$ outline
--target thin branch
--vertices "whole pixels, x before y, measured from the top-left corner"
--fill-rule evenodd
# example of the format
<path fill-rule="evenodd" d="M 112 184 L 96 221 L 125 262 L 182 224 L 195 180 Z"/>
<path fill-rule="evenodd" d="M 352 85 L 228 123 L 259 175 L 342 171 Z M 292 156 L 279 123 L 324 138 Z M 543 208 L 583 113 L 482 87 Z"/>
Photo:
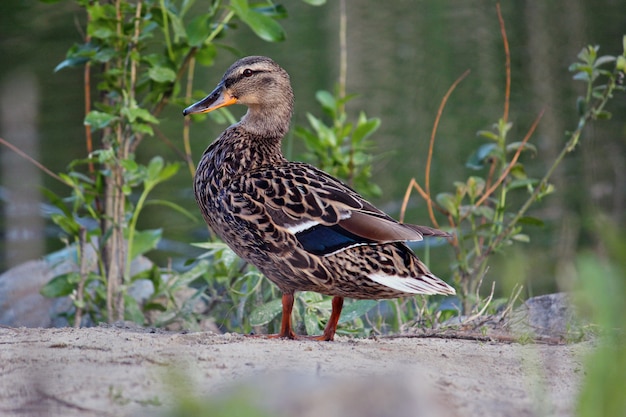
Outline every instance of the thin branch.
<path fill-rule="evenodd" d="M 403 201 L 401 208 L 400 215 L 400 222 L 404 222 L 404 219 L 406 212 L 412 189 L 415 188 L 423 199 L 427 202 L 431 200 L 429 195 L 424 191 L 414 178 L 412 178 L 408 186 L 404 196 Z M 448 212 L 442 208 L 434 202 L 430 202 L 435 204 L 435 208 L 443 214 L 448 216 Z M 438 224 L 434 216 L 430 218 L 434 227 L 439 228 Z"/>
<path fill-rule="evenodd" d="M 195 174 L 195 168 L 191 154 L 190 135 L 191 118 L 186 117 L 183 121 L 183 131 L 184 157 L 186 161 L 191 177 L 193 178 Z M 189 62 L 189 66 L 187 80 L 185 97 L 188 103 L 191 99 L 193 90 L 193 84 L 195 64 L 195 59 L 191 58 Z"/>
<path fill-rule="evenodd" d="M 50 170 L 42 164 L 18 148 L 14 145 L 2 138 L 0 138 L 0 144 L 4 145 L 16 153 L 20 156 L 27 160 L 45 173 L 51 177 L 66 185 L 72 187 L 72 185 Z"/>
<path fill-rule="evenodd" d="M 439 122 L 448 99 L 458 84 L 469 75 L 470 71 L 468 68 L 460 77 L 458 77 L 450 87 L 444 96 L 441 102 L 436 116 L 431 134 L 425 173 L 425 191 L 428 196 L 430 196 L 430 172 L 435 138 Z M 432 199 L 428 197 L 427 202 L 428 212 L 431 220 L 434 220 L 434 214 L 433 210 Z M 436 221 L 432 222 L 436 226 Z"/>
<path fill-rule="evenodd" d="M 504 45 L 505 55 L 506 84 L 505 91 L 504 111 L 503 115 L 503 119 L 506 123 L 508 120 L 510 101 L 511 79 L 511 65 L 510 52 L 508 38 L 506 32 L 504 20 L 502 16 L 501 9 L 499 1 L 496 5 L 497 14 Z"/>
<path fill-rule="evenodd" d="M 343 113 L 345 110 L 345 104 L 343 100 L 346 96 L 347 72 L 347 24 L 346 1 L 342 0 L 340 2 L 340 19 L 339 32 L 340 54 L 340 62 L 339 87 L 338 95 L 342 102 L 339 113 Z"/>
<path fill-rule="evenodd" d="M 481 197 L 474 205 L 474 207 L 479 207 L 500 185 L 506 178 L 517 161 L 525 145 L 528 141 L 536 129 L 546 109 L 542 109 L 525 136 L 513 157 L 507 166 L 498 179 Z"/>
<path fill-rule="evenodd" d="M 486 300 L 485 299 L 485 303 L 483 307 L 480 311 L 464 320 L 461 325 L 466 325 L 472 321 L 482 316 L 492 301 L 495 289 L 495 282 L 496 281 L 492 282 L 492 286 L 490 294 Z"/>

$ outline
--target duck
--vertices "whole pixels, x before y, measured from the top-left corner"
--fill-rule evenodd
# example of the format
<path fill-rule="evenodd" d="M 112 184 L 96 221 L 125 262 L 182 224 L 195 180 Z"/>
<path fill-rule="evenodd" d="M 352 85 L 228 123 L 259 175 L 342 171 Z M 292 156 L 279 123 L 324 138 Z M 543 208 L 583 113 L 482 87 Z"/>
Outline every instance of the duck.
<path fill-rule="evenodd" d="M 253 265 L 282 291 L 282 315 L 279 333 L 268 337 L 296 339 L 301 337 L 330 342 L 334 339 L 345 298 L 358 299 L 388 299 L 423 294 L 455 295 L 455 289 L 433 274 L 405 243 L 431 236 L 449 238 L 450 234 L 433 228 L 399 222 L 374 206 L 344 182 L 309 164 L 289 161 L 282 155 L 281 142 L 289 130 L 294 106 L 294 97 L 289 74 L 270 58 L 262 56 L 247 56 L 233 63 L 210 94 L 183 110 L 183 116 L 205 113 L 236 104 L 247 106 L 247 111 L 238 122 L 230 126 L 206 149 L 197 166 L 193 184 L 195 198 L 206 223 L 240 258 Z M 298 291 L 312 291 L 332 297 L 330 317 L 321 335 L 299 336 L 293 331 L 291 315 L 294 303 L 294 294 Z"/>

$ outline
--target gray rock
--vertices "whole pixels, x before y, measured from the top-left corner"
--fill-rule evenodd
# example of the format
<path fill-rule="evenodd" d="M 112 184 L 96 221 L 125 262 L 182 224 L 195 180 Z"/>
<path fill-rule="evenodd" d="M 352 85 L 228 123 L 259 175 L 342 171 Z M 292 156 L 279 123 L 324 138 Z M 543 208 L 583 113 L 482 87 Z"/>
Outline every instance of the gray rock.
<path fill-rule="evenodd" d="M 576 315 L 576 310 L 570 295 L 565 293 L 554 293 L 530 298 L 521 306 L 513 312 L 509 321 L 508 325 L 513 333 L 521 336 L 526 335 L 532 337 L 550 337 L 572 339 L 579 339 L 583 334 L 582 324 Z"/>
<path fill-rule="evenodd" d="M 52 299 L 44 297 L 40 294 L 40 289 L 53 278 L 59 275 L 79 270 L 76 261 L 76 249 L 72 246 L 51 254 L 40 260 L 32 260 L 19 265 L 7 271 L 0 275 L 0 325 L 16 327 L 63 327 L 68 325 L 67 321 L 58 315 L 72 307 L 72 300 L 68 297 L 64 297 Z M 129 290 L 136 299 L 143 300 L 153 292 L 153 286 L 139 280 Z M 144 257 L 138 257 L 131 265 L 131 275 L 135 274 L 152 267 L 152 262 Z M 96 256 L 94 248 L 90 245 L 86 245 L 85 255 L 88 263 L 93 266 L 92 270 L 95 270 Z"/>

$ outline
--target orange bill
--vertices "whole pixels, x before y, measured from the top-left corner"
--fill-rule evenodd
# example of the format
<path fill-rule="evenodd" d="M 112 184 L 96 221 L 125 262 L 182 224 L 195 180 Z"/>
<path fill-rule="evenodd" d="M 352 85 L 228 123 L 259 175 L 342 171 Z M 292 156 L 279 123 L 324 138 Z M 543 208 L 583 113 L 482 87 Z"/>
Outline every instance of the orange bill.
<path fill-rule="evenodd" d="M 208 96 L 183 110 L 183 115 L 185 116 L 191 114 L 207 113 L 219 108 L 232 105 L 237 102 L 237 98 L 226 92 L 221 82 Z"/>

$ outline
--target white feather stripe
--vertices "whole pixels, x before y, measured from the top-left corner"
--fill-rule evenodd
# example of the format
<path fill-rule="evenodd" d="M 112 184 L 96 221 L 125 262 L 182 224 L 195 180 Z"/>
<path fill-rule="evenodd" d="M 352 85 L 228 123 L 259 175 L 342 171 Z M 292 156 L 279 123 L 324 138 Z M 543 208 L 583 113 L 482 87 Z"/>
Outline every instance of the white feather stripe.
<path fill-rule="evenodd" d="M 320 224 L 320 221 L 310 220 L 305 220 L 301 222 L 293 224 L 285 224 L 284 226 L 291 234 L 296 234 L 314 227 Z M 349 218 L 352 212 L 346 211 L 340 214 L 340 220 L 343 220 Z"/>
<path fill-rule="evenodd" d="M 309 229 L 320 224 L 318 221 L 308 220 L 310 221 L 305 221 L 295 224 L 286 224 L 285 226 L 290 233 L 295 234 L 296 234 Z"/>
<path fill-rule="evenodd" d="M 378 283 L 402 292 L 417 294 L 424 294 L 428 295 L 443 294 L 452 295 L 456 294 L 455 289 L 453 288 L 443 281 L 436 277 L 431 275 L 422 275 L 418 278 L 410 277 L 403 277 L 395 275 L 389 275 L 377 273 L 368 275 L 368 278 Z"/>

